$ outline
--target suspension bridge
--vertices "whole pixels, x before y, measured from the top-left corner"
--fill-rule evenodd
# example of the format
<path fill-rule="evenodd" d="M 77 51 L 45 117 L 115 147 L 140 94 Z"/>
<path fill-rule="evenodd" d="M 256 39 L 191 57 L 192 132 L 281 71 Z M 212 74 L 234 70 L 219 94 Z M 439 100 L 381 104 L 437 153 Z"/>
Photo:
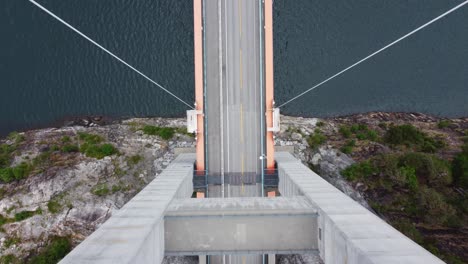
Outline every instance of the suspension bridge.
<path fill-rule="evenodd" d="M 274 151 L 274 133 L 280 130 L 279 109 L 406 39 L 466 5 L 468 1 L 463 2 L 417 28 L 276 107 L 274 99 L 273 52 L 273 0 L 193 0 L 194 28 L 195 103 L 188 103 L 35 1 L 29 0 L 33 4 L 168 94 L 187 106 L 187 130 L 196 134 L 196 153 L 179 155 L 161 174 L 63 259 L 60 263 L 161 263 L 165 256 L 199 256 L 199 263 L 275 263 L 275 254 L 318 254 L 325 263 L 439 263 L 443 262 L 328 183 L 288 153 Z"/>

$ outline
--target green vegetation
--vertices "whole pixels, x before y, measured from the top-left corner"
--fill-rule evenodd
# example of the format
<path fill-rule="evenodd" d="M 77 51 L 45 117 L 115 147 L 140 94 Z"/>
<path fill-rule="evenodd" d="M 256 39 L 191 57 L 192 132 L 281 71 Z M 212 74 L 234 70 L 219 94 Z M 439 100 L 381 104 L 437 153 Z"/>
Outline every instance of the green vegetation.
<path fill-rule="evenodd" d="M 390 127 L 386 133 L 384 137 L 384 141 L 389 144 L 395 146 L 402 145 L 414 148 L 415 150 L 429 153 L 433 153 L 440 149 L 444 148 L 445 144 L 443 140 L 439 139 L 432 138 L 428 136 L 424 133 L 415 127 L 411 125 L 405 124 L 406 125 L 394 126 Z"/>
<path fill-rule="evenodd" d="M 442 120 L 438 122 L 437 126 L 439 129 L 443 129 L 448 127 L 452 125 L 452 122 L 449 120 Z"/>
<path fill-rule="evenodd" d="M 348 140 L 345 144 L 345 145 L 340 148 L 341 152 L 344 152 L 342 153 L 348 154 L 352 153 L 354 146 L 355 148 L 356 142 L 355 140 Z"/>
<path fill-rule="evenodd" d="M 32 258 L 29 262 L 31 264 L 50 264 L 57 263 L 70 252 L 72 247 L 71 243 L 69 239 L 65 237 L 53 237 L 50 241 L 47 247 L 41 251 L 38 255 Z"/>
<path fill-rule="evenodd" d="M 105 196 L 109 194 L 111 192 L 106 184 L 98 184 L 100 185 L 96 185 L 92 190 L 92 193 L 98 196 Z"/>
<path fill-rule="evenodd" d="M 20 242 L 19 238 L 15 237 L 9 237 L 5 240 L 4 245 L 4 247 L 7 248 L 12 247 L 10 246 L 15 245 L 19 243 Z"/>
<path fill-rule="evenodd" d="M 433 234 L 425 232 L 426 229 L 449 230 L 456 228 L 466 228 L 468 213 L 468 198 L 453 190 L 453 185 L 461 186 L 458 182 L 460 175 L 455 167 L 460 168 L 464 173 L 468 167 L 466 160 L 454 160 L 452 164 L 432 154 L 417 152 L 403 152 L 395 154 L 382 154 L 352 165 L 342 171 L 342 175 L 349 181 L 366 185 L 365 194 L 368 199 L 369 204 L 377 213 L 385 215 L 386 219 L 396 228 L 430 251 L 447 261 L 454 261 L 451 263 L 459 263 L 457 257 L 448 252 L 446 248 L 440 248 L 433 239 Z M 464 158 L 468 153 L 468 146 L 457 157 Z M 467 165 L 465 169 L 461 164 Z"/>
<path fill-rule="evenodd" d="M 139 162 L 143 160 L 143 157 L 142 156 L 137 154 L 138 155 L 134 155 L 127 158 L 127 162 L 130 166 L 134 166 L 138 164 Z"/>
<path fill-rule="evenodd" d="M 326 138 L 320 131 L 316 131 L 315 133 L 310 135 L 307 139 L 307 141 L 309 145 L 312 149 L 314 149 L 325 143 L 326 139 Z"/>
<path fill-rule="evenodd" d="M 463 188 L 468 189 L 468 142 L 465 142 L 465 144 L 462 148 L 462 151 L 456 155 L 452 163 L 452 172 L 454 180 L 455 185 Z"/>
<path fill-rule="evenodd" d="M 56 197 L 52 199 L 47 203 L 48 211 L 54 214 L 55 214 L 61 211 L 63 207 L 59 201 L 59 197 Z"/>
<path fill-rule="evenodd" d="M 317 127 L 322 127 L 326 124 L 322 121 L 318 121 L 316 124 Z"/>
<path fill-rule="evenodd" d="M 122 187 L 119 185 L 113 185 L 112 188 L 112 193 L 118 192 L 122 190 Z"/>
<path fill-rule="evenodd" d="M 25 140 L 25 136 L 21 134 L 20 134 L 17 132 L 11 132 L 7 137 L 7 139 L 14 141 L 15 144 L 18 144 L 24 141 Z"/>
<path fill-rule="evenodd" d="M 103 138 L 99 135 L 84 133 L 78 133 L 79 138 L 81 141 L 80 148 L 80 152 L 85 154 L 88 158 L 89 157 L 100 159 L 104 158 L 104 157 L 113 155 L 118 153 L 118 151 L 112 144 L 106 143 L 103 144 Z"/>
<path fill-rule="evenodd" d="M 363 140 L 378 141 L 378 133 L 374 130 L 369 129 L 367 125 L 363 124 L 355 124 L 351 126 L 344 125 L 340 126 L 339 131 L 340 134 L 345 138 L 350 138 L 354 135 L 356 139 Z"/>
<path fill-rule="evenodd" d="M 29 174 L 29 173 L 32 169 L 30 165 L 25 162 L 23 162 L 18 165 L 13 167 L 1 168 L 0 171 L 0 180 L 4 183 L 9 183 L 16 180 L 20 180 L 26 178 Z"/>
<path fill-rule="evenodd" d="M 377 172 L 377 168 L 370 162 L 369 161 L 365 161 L 363 162 L 354 164 L 342 171 L 343 177 L 344 175 L 347 180 L 352 180 L 350 181 L 366 178 L 371 176 Z"/>
<path fill-rule="evenodd" d="M 161 127 L 149 125 L 145 125 L 142 130 L 143 130 L 144 134 L 151 135 L 155 135 L 161 137 L 161 138 L 166 140 L 170 139 L 174 136 L 175 132 L 175 128 L 169 127 Z"/>
<path fill-rule="evenodd" d="M 20 264 L 21 262 L 15 255 L 9 254 L 10 255 L 5 255 L 0 257 L 0 264 Z"/>
<path fill-rule="evenodd" d="M 22 211 L 18 213 L 15 214 L 14 219 L 17 222 L 22 221 L 33 216 L 37 214 L 42 214 L 42 209 L 40 208 L 36 209 L 38 210 L 32 211 Z"/>
<path fill-rule="evenodd" d="M 79 147 L 77 145 L 71 144 L 67 144 L 63 146 L 61 150 L 62 150 L 62 152 L 66 153 L 70 153 L 79 152 Z"/>

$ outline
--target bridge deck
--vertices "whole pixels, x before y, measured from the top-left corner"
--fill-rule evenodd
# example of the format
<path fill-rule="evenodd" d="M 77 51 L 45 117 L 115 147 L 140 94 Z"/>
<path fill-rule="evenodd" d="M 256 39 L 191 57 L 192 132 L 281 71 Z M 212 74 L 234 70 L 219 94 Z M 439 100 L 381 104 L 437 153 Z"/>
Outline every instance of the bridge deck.
<path fill-rule="evenodd" d="M 235 1 L 225 0 L 205 0 L 205 36 L 206 72 L 206 94 L 207 150 L 207 168 L 209 175 L 221 176 L 224 172 L 243 174 L 248 173 L 260 174 L 261 170 L 259 158 L 261 154 L 261 142 L 263 133 L 260 128 L 261 117 L 263 110 L 260 96 L 263 88 L 260 84 L 260 53 L 262 49 L 260 45 L 260 33 L 262 23 L 259 10 L 260 6 L 258 1 L 242 0 Z"/>

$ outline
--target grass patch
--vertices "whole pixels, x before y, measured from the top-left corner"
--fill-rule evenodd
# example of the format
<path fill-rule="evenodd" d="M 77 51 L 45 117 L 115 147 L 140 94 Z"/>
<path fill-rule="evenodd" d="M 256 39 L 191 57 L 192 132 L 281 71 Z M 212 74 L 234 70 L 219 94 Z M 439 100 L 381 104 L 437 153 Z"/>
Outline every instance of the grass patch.
<path fill-rule="evenodd" d="M 69 239 L 65 237 L 53 237 L 50 241 L 47 247 L 42 250 L 38 255 L 32 258 L 29 262 L 31 264 L 50 264 L 57 263 L 63 258 L 70 252 L 72 247 L 71 243 Z"/>
<path fill-rule="evenodd" d="M 149 125 L 145 125 L 142 130 L 143 130 L 143 133 L 149 135 L 155 135 L 160 137 L 165 140 L 171 139 L 174 136 L 175 132 L 175 128 L 169 127 L 161 127 Z"/>
<path fill-rule="evenodd" d="M 61 211 L 63 207 L 60 202 L 56 199 L 55 198 L 48 201 L 50 202 L 47 203 L 47 207 L 49 211 L 50 212 L 54 214 L 55 214 Z"/>
<path fill-rule="evenodd" d="M 118 150 L 111 144 L 107 143 L 103 143 L 103 138 L 99 135 L 84 133 L 78 133 L 79 138 L 81 141 L 79 151 L 87 156 L 92 158 L 101 159 L 107 156 L 110 156 L 118 153 Z"/>
<path fill-rule="evenodd" d="M 22 263 L 15 255 L 11 254 L 7 255 L 5 255 L 0 257 L 0 263 L 3 264 L 18 264 Z"/>
<path fill-rule="evenodd" d="M 318 147 L 326 142 L 326 137 L 320 131 L 316 131 L 315 133 L 310 135 L 307 139 L 307 142 L 312 149 L 314 149 Z"/>
<path fill-rule="evenodd" d="M 367 125 L 363 124 L 355 124 L 351 126 L 344 125 L 340 126 L 339 131 L 340 134 L 345 138 L 351 138 L 354 134 L 356 138 L 356 139 L 363 140 L 377 141 L 378 139 L 378 133 L 374 130 L 369 129 Z"/>
<path fill-rule="evenodd" d="M 36 209 L 38 210 L 32 211 L 22 211 L 18 213 L 15 214 L 14 219 L 17 222 L 22 221 L 31 217 L 37 214 L 42 214 L 42 209 L 40 208 Z"/>
<path fill-rule="evenodd" d="M 353 149 L 354 148 L 356 144 L 355 140 L 347 140 L 347 141 L 344 146 L 343 145 L 340 149 L 340 151 L 346 154 L 348 154 L 352 153 Z"/>
<path fill-rule="evenodd" d="M 79 152 L 79 147 L 77 145 L 73 144 L 67 144 L 63 146 L 61 150 L 63 151 L 61 152 L 68 153 L 72 153 Z"/>
<path fill-rule="evenodd" d="M 372 175 L 377 172 L 377 168 L 369 161 L 365 161 L 363 162 L 354 164 L 342 171 L 342 175 L 348 180 L 352 181 L 368 177 Z"/>
<path fill-rule="evenodd" d="M 456 155 L 452 162 L 452 163 L 451 167 L 455 185 L 463 188 L 468 189 L 468 143 L 466 143 L 463 147 L 461 152 Z"/>
<path fill-rule="evenodd" d="M 391 127 L 386 133 L 384 137 L 384 141 L 389 144 L 394 146 L 403 145 L 409 147 L 414 147 L 415 149 L 423 152 L 432 153 L 436 152 L 436 151 L 445 147 L 445 142 L 440 139 L 435 139 L 428 136 L 424 133 L 412 125 L 404 124 L 406 125 L 395 126 Z"/>
<path fill-rule="evenodd" d="M 134 155 L 127 158 L 127 162 L 130 166 L 134 166 L 141 162 L 143 159 L 143 157 L 142 156 L 137 154 L 138 155 Z"/>
<path fill-rule="evenodd" d="M 98 196 L 105 196 L 109 194 L 111 192 L 106 184 L 98 184 L 100 185 L 96 185 L 92 190 L 92 193 Z"/>
<path fill-rule="evenodd" d="M 451 126 L 452 124 L 453 123 L 449 120 L 442 120 L 438 122 L 437 126 L 439 129 L 443 129 Z"/>
<path fill-rule="evenodd" d="M 319 121 L 315 124 L 317 125 L 315 126 L 322 127 L 326 124 L 322 121 Z"/>
<path fill-rule="evenodd" d="M 32 170 L 32 166 L 25 162 L 23 162 L 18 165 L 14 167 L 9 167 L 0 169 L 0 181 L 4 183 L 9 183 L 16 180 L 20 180 L 25 178 L 29 176 L 29 174 Z"/>

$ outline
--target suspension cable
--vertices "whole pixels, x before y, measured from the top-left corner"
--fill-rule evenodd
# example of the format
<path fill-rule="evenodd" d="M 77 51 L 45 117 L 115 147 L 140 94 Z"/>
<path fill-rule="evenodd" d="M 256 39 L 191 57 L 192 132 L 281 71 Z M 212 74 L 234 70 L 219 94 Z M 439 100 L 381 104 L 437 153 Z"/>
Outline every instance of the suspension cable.
<path fill-rule="evenodd" d="M 444 13 L 419 27 L 405 35 L 387 45 L 355 63 L 332 76 L 317 84 L 305 91 L 296 96 L 282 104 L 277 107 L 282 107 L 286 105 L 320 86 L 335 78 L 365 61 L 376 55 L 381 52 L 394 45 L 410 36 L 437 21 L 453 12 L 467 4 L 468 4 L 468 0 L 467 0 Z"/>
<path fill-rule="evenodd" d="M 84 34 L 69 24 L 35 1 L 33 0 L 28 0 L 32 3 L 57 20 L 74 31 L 93 44 L 114 58 L 146 79 L 157 86 L 164 91 L 175 98 L 179 101 L 188 106 L 189 108 L 194 109 L 191 105 L 186 102 L 168 90 L 161 85 L 150 78 L 117 56 Z"/>

